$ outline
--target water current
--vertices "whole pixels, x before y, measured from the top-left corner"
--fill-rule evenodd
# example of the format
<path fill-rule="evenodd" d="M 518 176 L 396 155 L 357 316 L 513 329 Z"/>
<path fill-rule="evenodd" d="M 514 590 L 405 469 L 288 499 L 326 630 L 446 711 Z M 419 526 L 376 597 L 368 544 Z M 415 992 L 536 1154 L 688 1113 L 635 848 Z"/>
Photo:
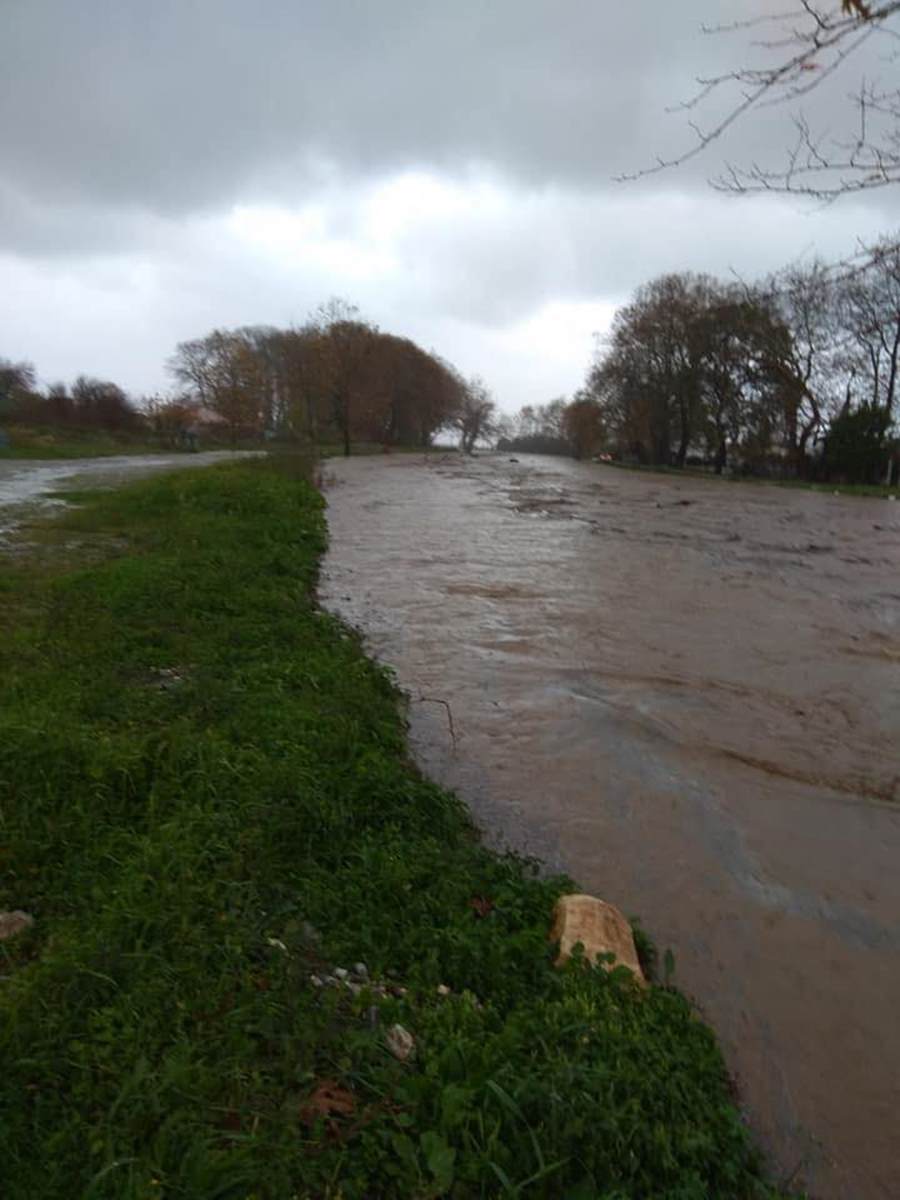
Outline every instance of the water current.
<path fill-rule="evenodd" d="M 677 980 L 718 1032 L 750 1123 L 781 1178 L 792 1176 L 824 1200 L 889 1200 L 900 1192 L 900 504 L 763 485 L 642 474 L 564 460 L 431 454 L 329 463 L 328 493 L 331 546 L 322 583 L 323 600 L 359 629 L 409 694 L 413 748 L 424 770 L 465 797 L 491 841 L 534 853 L 641 921 L 675 955 Z"/>

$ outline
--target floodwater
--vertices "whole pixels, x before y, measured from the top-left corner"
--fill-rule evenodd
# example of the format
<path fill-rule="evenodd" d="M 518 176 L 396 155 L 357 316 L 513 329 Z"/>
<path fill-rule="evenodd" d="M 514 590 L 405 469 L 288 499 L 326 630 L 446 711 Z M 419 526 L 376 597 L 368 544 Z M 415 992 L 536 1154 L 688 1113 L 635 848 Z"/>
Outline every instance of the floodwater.
<path fill-rule="evenodd" d="M 413 748 L 426 771 L 464 796 L 493 841 L 538 854 L 592 892 L 639 916 L 661 946 L 674 950 L 677 981 L 717 1029 L 751 1124 L 778 1173 L 826 1200 L 897 1200 L 900 1182 L 900 504 L 766 486 L 640 474 L 562 460 L 489 456 L 469 462 L 435 456 L 352 460 L 329 465 L 330 550 L 322 585 L 325 602 L 356 626 L 409 693 Z"/>
<path fill-rule="evenodd" d="M 235 457 L 248 452 L 211 451 L 188 455 L 175 453 L 170 454 L 113 456 L 89 459 L 51 460 L 0 460 L 0 548 L 7 535 L 20 525 L 27 512 L 49 507 L 59 503 L 52 498 L 53 490 L 60 487 L 112 486 L 140 476 L 166 470 L 208 465 Z"/>

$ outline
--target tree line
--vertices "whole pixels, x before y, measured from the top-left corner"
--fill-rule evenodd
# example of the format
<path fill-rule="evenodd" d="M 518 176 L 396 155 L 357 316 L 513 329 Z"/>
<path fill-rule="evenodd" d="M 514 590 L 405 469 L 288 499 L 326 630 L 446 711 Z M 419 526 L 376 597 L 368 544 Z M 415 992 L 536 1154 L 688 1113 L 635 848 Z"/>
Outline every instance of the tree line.
<path fill-rule="evenodd" d="M 71 385 L 61 382 L 53 383 L 43 390 L 38 388 L 36 371 L 33 363 L 0 358 L 0 419 L 32 425 L 85 430 L 101 430 L 116 433 L 135 431 L 141 424 L 141 414 L 123 389 L 111 381 L 80 375 Z"/>
<path fill-rule="evenodd" d="M 230 443 L 275 439 L 318 445 L 338 442 L 348 455 L 354 443 L 427 447 L 440 431 L 454 431 L 466 451 L 492 432 L 495 403 L 481 378 L 466 379 L 447 361 L 409 339 L 381 331 L 345 301 L 333 300 L 317 309 L 302 326 L 283 329 L 265 325 L 218 330 L 180 343 L 166 366 L 177 388 L 173 395 L 147 397 L 136 403 L 114 384 L 81 378 L 70 388 L 58 383 L 40 392 L 32 364 L 0 361 L 0 416 L 37 424 L 120 431 L 143 425 L 172 447 L 194 439 L 201 428 L 208 434 L 216 430 Z"/>
<path fill-rule="evenodd" d="M 583 386 L 571 399 L 523 409 L 505 425 L 502 447 L 587 455 L 605 453 L 636 463 L 667 467 L 704 466 L 720 474 L 727 468 L 744 473 L 871 482 L 889 479 L 899 453 L 895 433 L 900 406 L 900 255 L 895 239 L 886 239 L 861 269 L 834 270 L 820 262 L 792 266 L 758 282 L 726 281 L 698 273 L 666 274 L 643 285 L 617 313 L 607 336 L 599 340 Z"/>

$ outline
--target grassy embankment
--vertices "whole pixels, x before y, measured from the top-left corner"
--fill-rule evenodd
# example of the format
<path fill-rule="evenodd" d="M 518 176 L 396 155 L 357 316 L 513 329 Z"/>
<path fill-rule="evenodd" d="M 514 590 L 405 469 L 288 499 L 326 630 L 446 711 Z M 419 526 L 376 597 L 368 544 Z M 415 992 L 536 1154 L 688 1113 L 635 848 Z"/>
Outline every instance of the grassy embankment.
<path fill-rule="evenodd" d="M 737 483 L 815 491 L 833 494 L 880 498 L 900 498 L 900 482 L 892 486 L 877 484 L 856 484 L 832 482 L 817 482 L 800 479 L 781 479 L 729 474 L 717 475 L 712 471 L 696 468 L 686 468 L 618 462 L 609 462 L 602 465 L 622 470 L 703 479 L 713 483 Z"/>
<path fill-rule="evenodd" d="M 48 460 L 167 453 L 178 453 L 178 449 L 148 433 L 114 435 L 103 431 L 79 430 L 46 427 L 7 426 L 0 428 L 8 440 L 6 445 L 0 445 L 0 460 Z M 217 450 L 270 448 L 270 444 L 260 439 L 241 439 L 235 444 L 224 436 L 214 437 L 207 434 L 199 439 L 197 447 L 200 451 Z M 392 446 L 389 452 L 401 454 L 448 453 L 457 451 L 455 446 L 433 446 L 426 449 L 418 446 Z M 356 442 L 352 446 L 353 456 L 385 454 L 383 444 Z M 328 443 L 318 447 L 319 456 L 326 458 L 344 456 L 343 445 Z M 188 451 L 182 450 L 187 459 Z"/>
<path fill-rule="evenodd" d="M 485 850 L 458 800 L 421 778 L 408 762 L 398 696 L 387 673 L 365 658 L 356 638 L 316 606 L 313 592 L 326 534 L 320 497 L 307 483 L 270 464 L 259 462 L 155 478 L 112 493 L 83 494 L 82 507 L 29 536 L 43 547 L 0 566 L 0 909 L 23 908 L 35 916 L 34 928 L 0 945 L 0 1194 L 9 1200 L 418 1197 L 766 1197 L 712 1035 L 673 989 L 638 990 L 629 977 L 574 965 L 557 972 L 546 937 L 552 904 L 567 881 L 540 879 L 526 862 Z M 360 961 L 394 990 L 313 985 L 309 976 Z M 387 1051 L 386 1032 L 397 1023 L 415 1035 L 415 1057 L 403 1062 Z"/>

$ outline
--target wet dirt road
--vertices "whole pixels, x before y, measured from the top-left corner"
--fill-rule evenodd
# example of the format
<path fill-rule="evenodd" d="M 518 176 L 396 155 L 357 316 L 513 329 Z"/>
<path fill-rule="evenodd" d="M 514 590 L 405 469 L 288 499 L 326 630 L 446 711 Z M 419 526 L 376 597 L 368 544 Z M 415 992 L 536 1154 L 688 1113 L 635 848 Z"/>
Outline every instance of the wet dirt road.
<path fill-rule="evenodd" d="M 900 1189 L 900 503 L 695 479 L 675 479 L 553 459 L 488 457 L 465 463 L 396 456 L 328 464 L 331 547 L 322 584 L 324 601 L 365 632 L 371 650 L 394 667 L 411 700 L 413 748 L 429 774 L 462 793 L 493 840 L 533 852 L 641 920 L 676 960 L 676 983 L 695 998 L 719 1033 L 752 1125 L 782 1179 L 793 1174 L 824 1200 L 894 1200 Z"/>
<path fill-rule="evenodd" d="M 90 459 L 22 460 L 0 459 L 0 549 L 6 537 L 21 523 L 28 512 L 53 506 L 52 492 L 59 487 L 113 486 L 133 478 L 159 471 L 209 465 L 238 456 L 228 451 L 212 451 L 188 455 L 175 453 L 171 454 L 109 456 Z"/>

